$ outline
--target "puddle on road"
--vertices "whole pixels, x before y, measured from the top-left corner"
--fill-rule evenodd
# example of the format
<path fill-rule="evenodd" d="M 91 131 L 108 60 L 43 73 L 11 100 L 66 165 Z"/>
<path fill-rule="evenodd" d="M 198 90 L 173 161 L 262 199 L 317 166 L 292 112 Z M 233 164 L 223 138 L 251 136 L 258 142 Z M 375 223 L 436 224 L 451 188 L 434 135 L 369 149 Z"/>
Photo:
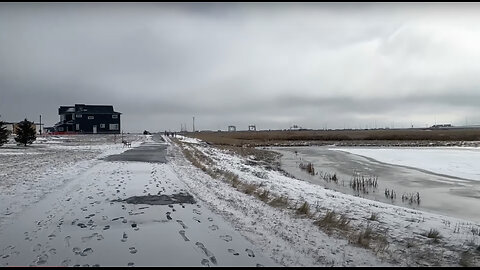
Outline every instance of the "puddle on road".
<path fill-rule="evenodd" d="M 115 202 L 123 202 L 131 204 L 137 204 L 160 205 L 180 204 L 184 203 L 195 204 L 196 202 L 194 198 L 190 194 L 186 193 L 176 193 L 178 194 L 166 195 L 156 195 L 136 196 L 130 197 L 126 199 L 120 200 L 112 200 Z"/>

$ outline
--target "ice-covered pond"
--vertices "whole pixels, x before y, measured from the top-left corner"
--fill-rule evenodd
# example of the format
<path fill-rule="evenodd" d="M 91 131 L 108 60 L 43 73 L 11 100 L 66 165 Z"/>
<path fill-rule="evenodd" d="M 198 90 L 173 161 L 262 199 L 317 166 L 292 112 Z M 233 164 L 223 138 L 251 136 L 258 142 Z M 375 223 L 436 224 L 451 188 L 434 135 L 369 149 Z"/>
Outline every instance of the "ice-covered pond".
<path fill-rule="evenodd" d="M 387 147 L 345 147 L 323 146 L 308 146 L 306 147 L 275 147 L 271 149 L 283 154 L 281 161 L 283 169 L 297 178 L 342 192 L 370 199 L 461 218 L 480 222 L 480 149 L 476 148 L 450 147 L 421 147 L 413 148 Z M 300 168 L 300 164 L 312 163 L 315 171 L 313 175 Z M 334 174 L 337 181 L 331 179 Z M 419 196 L 420 202 L 415 201 Z"/>

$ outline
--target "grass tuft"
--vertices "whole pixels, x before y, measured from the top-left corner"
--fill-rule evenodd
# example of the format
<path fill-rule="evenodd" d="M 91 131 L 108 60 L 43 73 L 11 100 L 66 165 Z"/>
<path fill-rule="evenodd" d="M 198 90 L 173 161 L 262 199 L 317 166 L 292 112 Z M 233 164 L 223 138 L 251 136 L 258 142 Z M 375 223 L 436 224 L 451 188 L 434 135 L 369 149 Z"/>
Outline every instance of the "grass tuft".
<path fill-rule="evenodd" d="M 310 214 L 310 207 L 308 203 L 306 202 L 304 202 L 296 211 L 296 213 L 300 215 L 304 215 L 309 216 Z"/>
<path fill-rule="evenodd" d="M 270 206 L 280 208 L 286 208 L 288 205 L 288 197 L 284 196 L 274 198 L 271 202 L 270 200 L 269 204 Z"/>
<path fill-rule="evenodd" d="M 435 229 L 430 229 L 430 230 L 426 235 L 426 237 L 430 238 L 434 240 L 434 242 L 437 242 L 443 237 L 441 236 L 439 231 Z"/>

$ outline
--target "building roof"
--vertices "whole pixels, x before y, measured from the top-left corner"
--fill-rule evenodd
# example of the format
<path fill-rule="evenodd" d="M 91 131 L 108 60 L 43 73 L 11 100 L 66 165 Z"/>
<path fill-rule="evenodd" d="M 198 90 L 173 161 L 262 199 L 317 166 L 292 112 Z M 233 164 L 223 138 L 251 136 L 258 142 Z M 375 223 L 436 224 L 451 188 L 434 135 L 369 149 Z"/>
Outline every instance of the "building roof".
<path fill-rule="evenodd" d="M 59 111 L 59 116 L 60 114 L 69 113 L 76 113 L 95 114 L 122 114 L 118 112 L 115 112 L 112 105 L 91 105 L 79 104 L 75 104 L 75 106 L 60 106 Z"/>

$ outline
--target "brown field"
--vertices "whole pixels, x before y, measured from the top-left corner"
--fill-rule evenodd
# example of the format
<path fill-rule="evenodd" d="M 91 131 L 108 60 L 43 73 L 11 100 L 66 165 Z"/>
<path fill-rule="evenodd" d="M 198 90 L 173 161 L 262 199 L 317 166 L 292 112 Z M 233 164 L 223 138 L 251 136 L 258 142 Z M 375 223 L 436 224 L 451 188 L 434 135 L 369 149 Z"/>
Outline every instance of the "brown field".
<path fill-rule="evenodd" d="M 470 142 L 480 141 L 480 129 L 471 128 L 473 129 L 409 129 L 369 130 L 318 130 L 284 131 L 280 130 L 270 131 L 241 131 L 231 132 L 223 131 L 219 132 L 207 131 L 183 133 L 185 135 L 197 138 L 215 145 L 248 146 L 252 147 L 259 146 L 286 145 L 322 145 L 327 144 L 348 145 L 413 145 L 417 146 L 422 145 L 461 145 Z"/>

